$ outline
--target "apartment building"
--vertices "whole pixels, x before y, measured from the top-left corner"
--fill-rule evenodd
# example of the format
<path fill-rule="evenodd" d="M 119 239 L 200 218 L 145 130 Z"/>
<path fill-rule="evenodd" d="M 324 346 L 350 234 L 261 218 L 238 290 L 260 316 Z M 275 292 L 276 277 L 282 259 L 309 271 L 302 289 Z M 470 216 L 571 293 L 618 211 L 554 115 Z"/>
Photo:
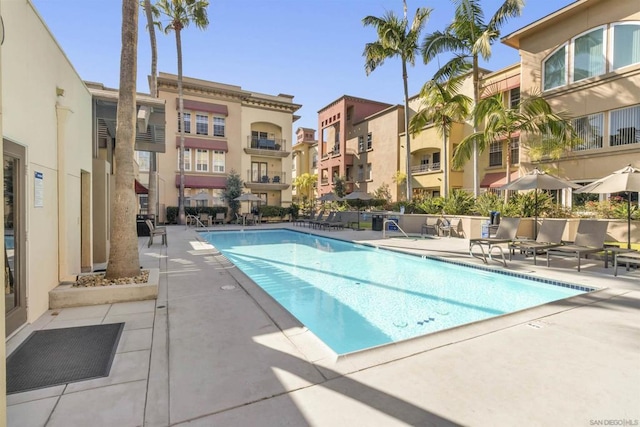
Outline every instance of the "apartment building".
<path fill-rule="evenodd" d="M 498 192 L 500 187 L 526 173 L 526 169 L 520 172 L 521 149 L 520 144 L 520 133 L 516 132 L 509 136 L 505 135 L 502 140 L 491 142 L 487 148 L 479 155 L 479 174 L 481 190 Z M 481 97 L 485 97 L 500 94 L 505 108 L 517 109 L 521 99 L 520 92 L 520 64 L 517 63 L 497 71 L 485 74 L 482 80 L 482 90 Z"/>
<path fill-rule="evenodd" d="M 521 94 L 541 93 L 556 111 L 564 110 L 572 117 L 580 142 L 558 159 L 547 157 L 533 158 L 521 152 L 521 165 L 524 172 L 537 167 L 555 170 L 560 175 L 580 184 L 591 182 L 629 164 L 640 167 L 640 3 L 636 0 L 577 0 L 566 7 L 504 37 L 502 42 L 520 51 Z M 567 191 L 564 203 L 570 206 L 571 200 Z M 532 146 L 536 142 L 526 140 L 522 142 Z"/>
<path fill-rule="evenodd" d="M 247 91 L 238 86 L 187 77 L 183 77 L 185 138 L 184 142 L 185 206 L 226 206 L 222 196 L 228 175 L 233 171 L 238 173 L 248 191 L 261 197 L 263 204 L 288 206 L 292 200 L 291 178 L 292 144 L 287 138 L 292 134 L 292 124 L 298 118 L 294 114 L 301 106 L 293 102 L 293 96 L 284 94 L 270 95 Z M 158 79 L 158 97 L 166 101 L 166 133 L 168 141 L 175 141 L 175 149 L 167 149 L 165 154 L 160 157 L 158 169 L 159 183 L 160 216 L 168 206 L 177 206 L 180 180 L 179 169 L 180 124 L 178 106 L 177 75 L 160 73 Z"/>
<path fill-rule="evenodd" d="M 458 142 L 473 132 L 473 126 L 471 120 L 464 122 L 452 123 L 446 142 L 446 148 L 444 137 L 440 126 L 436 123 L 427 123 L 419 133 L 411 135 L 411 149 L 410 166 L 412 177 L 413 196 L 428 196 L 435 197 L 444 196 L 454 189 L 469 189 L 472 193 L 473 183 L 471 162 L 463 170 L 455 170 L 451 168 L 451 159 Z M 409 99 L 410 116 L 412 117 L 424 108 L 423 100 L 418 94 Z M 463 81 L 459 92 L 473 99 L 473 86 L 472 77 L 469 73 Z M 400 164 L 405 165 L 406 150 L 400 150 Z M 400 140 L 404 142 L 405 136 L 403 132 L 400 136 Z M 483 74 L 487 70 L 482 70 Z"/>
<path fill-rule="evenodd" d="M 337 177 L 345 178 L 347 193 L 357 190 L 372 193 L 384 184 L 389 185 L 393 200 L 397 199 L 398 190 L 392 178 L 399 168 L 399 135 L 404 129 L 402 117 L 403 107 L 355 97 L 344 95 L 318 111 L 318 128 L 320 132 L 318 148 L 320 159 L 318 192 L 320 196 L 332 191 Z"/>
<path fill-rule="evenodd" d="M 296 129 L 296 142 L 292 149 L 292 169 L 291 173 L 292 183 L 298 176 L 306 174 L 318 176 L 318 142 L 315 137 L 315 130 L 310 128 L 301 128 Z M 314 188 L 309 189 L 308 193 L 304 194 L 299 189 L 294 186 L 292 189 L 292 197 L 294 202 L 301 203 L 305 197 L 309 200 L 316 199 L 317 189 L 317 182 Z"/>

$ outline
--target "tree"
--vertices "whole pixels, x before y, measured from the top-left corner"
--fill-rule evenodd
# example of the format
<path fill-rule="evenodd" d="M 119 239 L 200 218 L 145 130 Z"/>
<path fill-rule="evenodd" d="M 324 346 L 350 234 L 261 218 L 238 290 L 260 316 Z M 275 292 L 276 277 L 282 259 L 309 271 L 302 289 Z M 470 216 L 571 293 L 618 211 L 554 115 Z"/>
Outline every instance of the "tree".
<path fill-rule="evenodd" d="M 112 210 L 111 243 L 108 264 L 105 275 L 107 279 L 140 276 L 140 269 L 136 223 L 135 216 L 137 207 L 135 191 L 134 158 L 134 149 L 136 130 L 136 88 L 137 66 L 138 12 L 138 5 L 137 0 L 122 0 L 122 26 L 119 93 L 118 98 L 115 155 L 116 174 L 115 179 L 115 195 Z"/>
<path fill-rule="evenodd" d="M 570 120 L 563 112 L 555 113 L 547 101 L 538 95 L 522 98 L 518 105 L 513 108 L 508 108 L 504 105 L 502 93 L 497 93 L 481 100 L 475 107 L 474 116 L 479 122 L 476 127 L 484 122 L 484 131 L 476 132 L 464 138 L 459 144 L 454 153 L 453 160 L 454 167 L 459 168 L 472 156 L 474 146 L 482 153 L 491 143 L 501 143 L 505 145 L 504 150 L 506 154 L 506 182 L 510 183 L 511 147 L 511 141 L 517 134 L 539 135 L 569 144 L 572 138 L 573 132 Z"/>
<path fill-rule="evenodd" d="M 500 29 L 509 18 L 519 16 L 524 8 L 524 0 L 505 0 L 486 25 L 485 22 L 484 13 L 480 6 L 480 0 L 452 0 L 456 7 L 453 22 L 442 31 L 437 31 L 427 35 L 423 41 L 422 52 L 424 62 L 428 63 L 440 53 L 451 53 L 455 56 L 434 74 L 434 79 L 441 82 L 447 80 L 452 76 L 472 70 L 474 94 L 474 106 L 480 101 L 479 60 L 480 55 L 486 62 L 491 56 L 491 46 L 500 36 Z M 474 196 L 478 198 L 479 192 L 478 147 L 474 145 L 473 150 L 473 166 Z M 474 134 L 478 130 L 474 124 Z"/>
<path fill-rule="evenodd" d="M 305 208 L 309 201 L 312 197 L 312 191 L 314 187 L 317 182 L 317 175 L 313 174 L 305 173 L 298 176 L 294 179 L 293 184 L 299 192 L 302 198 L 303 208 Z"/>
<path fill-rule="evenodd" d="M 233 217 L 239 212 L 240 208 L 240 201 L 234 200 L 242 195 L 242 188 L 243 182 L 239 174 L 235 170 L 231 170 L 227 178 L 225 189 L 222 193 L 222 197 L 227 203 L 231 211 L 230 214 Z"/>
<path fill-rule="evenodd" d="M 341 198 L 345 196 L 346 194 L 346 181 L 344 177 L 340 177 L 336 176 L 333 180 L 333 191 L 337 196 Z"/>
<path fill-rule="evenodd" d="M 151 74 L 149 80 L 149 90 L 152 97 L 157 97 L 157 48 L 155 32 L 156 23 L 154 20 L 153 11 L 150 0 L 143 0 L 143 6 L 147 21 L 147 27 L 149 34 L 151 49 Z M 157 176 L 157 153 L 150 152 L 148 199 L 148 213 L 151 215 L 157 215 L 156 208 L 158 199 Z"/>
<path fill-rule="evenodd" d="M 443 139 L 443 148 L 441 161 L 443 174 L 443 193 L 446 199 L 449 192 L 449 170 L 448 139 L 453 123 L 462 122 L 468 117 L 472 101 L 468 96 L 458 93 L 465 76 L 451 78 L 442 84 L 432 79 L 424 85 L 420 93 L 423 108 L 411 119 L 410 130 L 413 134 L 419 134 L 430 122 L 435 125 Z"/>
<path fill-rule="evenodd" d="M 376 30 L 378 37 L 377 41 L 366 44 L 363 55 L 365 59 L 365 70 L 367 75 L 383 64 L 386 59 L 399 57 L 402 64 L 402 73 L 404 93 L 404 125 L 406 138 L 405 142 L 406 156 L 406 178 L 407 198 L 410 199 L 412 195 L 412 187 L 410 160 L 411 153 L 409 127 L 409 105 L 407 63 L 414 65 L 416 55 L 419 51 L 419 36 L 431 12 L 430 8 L 417 8 L 411 27 L 408 27 L 407 10 L 406 0 L 403 0 L 404 8 L 404 19 L 399 18 L 392 12 L 387 12 L 382 18 L 371 16 L 365 17 L 362 21 L 365 26 L 373 26 Z"/>
<path fill-rule="evenodd" d="M 198 29 L 205 29 L 208 25 L 207 8 L 209 4 L 208 0 L 159 0 L 155 6 L 157 10 L 169 18 L 170 22 L 164 29 L 165 35 L 173 31 L 176 37 L 178 80 L 178 88 L 180 131 L 179 168 L 180 179 L 178 209 L 178 224 L 185 224 L 184 195 L 184 111 L 183 89 L 182 72 L 182 60 L 181 31 L 193 22 Z"/>

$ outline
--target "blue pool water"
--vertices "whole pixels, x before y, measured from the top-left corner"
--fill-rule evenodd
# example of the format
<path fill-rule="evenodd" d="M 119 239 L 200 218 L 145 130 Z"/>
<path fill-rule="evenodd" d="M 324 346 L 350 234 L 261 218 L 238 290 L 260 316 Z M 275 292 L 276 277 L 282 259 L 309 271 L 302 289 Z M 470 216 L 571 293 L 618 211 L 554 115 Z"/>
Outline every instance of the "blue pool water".
<path fill-rule="evenodd" d="M 202 233 L 204 237 L 256 283 L 338 354 L 343 354 L 414 337 L 535 306 L 580 294 L 585 291 L 467 267 L 450 263 L 389 251 L 288 230 L 267 230 Z"/>

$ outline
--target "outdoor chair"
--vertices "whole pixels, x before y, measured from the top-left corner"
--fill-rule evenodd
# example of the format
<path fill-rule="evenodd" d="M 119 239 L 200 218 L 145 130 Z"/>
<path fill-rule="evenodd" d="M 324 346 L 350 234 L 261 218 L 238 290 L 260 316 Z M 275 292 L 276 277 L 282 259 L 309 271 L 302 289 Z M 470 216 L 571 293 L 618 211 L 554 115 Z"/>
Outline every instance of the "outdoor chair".
<path fill-rule="evenodd" d="M 305 221 L 305 223 L 309 228 L 314 227 L 315 227 L 315 223 L 323 221 L 327 218 L 324 217 L 324 211 L 321 211 L 315 219 L 312 219 Z"/>
<path fill-rule="evenodd" d="M 526 255 L 532 252 L 534 264 L 536 266 L 536 258 L 537 254 L 545 251 L 551 248 L 557 247 L 562 245 L 562 235 L 563 235 L 567 220 L 565 219 L 544 219 L 541 226 L 536 240 L 519 240 L 509 243 L 509 259 L 510 261 L 515 250 L 519 250 Z"/>
<path fill-rule="evenodd" d="M 438 228 L 438 233 L 443 235 L 447 235 L 447 237 L 451 237 L 453 232 L 457 237 L 460 237 L 460 233 L 459 228 L 461 224 L 461 218 L 453 218 L 451 219 L 443 218 L 438 219 L 439 223 Z"/>
<path fill-rule="evenodd" d="M 327 221 L 324 225 L 324 226 L 329 228 L 330 230 L 335 228 L 344 229 L 345 225 L 345 224 L 342 220 L 340 214 L 336 214 L 333 220 L 331 221 Z"/>
<path fill-rule="evenodd" d="M 212 219 L 212 223 L 214 226 L 217 222 L 218 223 L 222 225 L 224 224 L 226 217 L 225 213 L 221 212 L 216 213 L 216 214 L 215 218 Z"/>
<path fill-rule="evenodd" d="M 162 240 L 162 245 L 167 246 L 167 240 L 166 227 L 155 227 L 151 220 L 147 219 L 145 221 L 149 229 L 149 235 L 148 248 L 153 244 L 153 240 L 155 236 L 161 236 Z"/>
<path fill-rule="evenodd" d="M 427 218 L 424 224 L 422 224 L 421 231 L 421 235 L 427 235 L 431 234 L 434 235 L 438 235 L 439 233 L 438 234 L 439 219 L 435 217 L 427 217 Z"/>
<path fill-rule="evenodd" d="M 335 212 L 331 211 L 325 219 L 321 218 L 315 221 L 311 222 L 311 226 L 313 226 L 313 228 L 323 228 L 324 224 L 328 222 L 333 221 L 334 215 L 335 217 Z"/>
<path fill-rule="evenodd" d="M 497 248 L 502 258 L 502 262 L 505 267 L 507 266 L 502 244 L 509 244 L 516 240 L 517 232 L 520 222 L 520 218 L 503 218 L 498 227 L 495 237 L 477 238 L 470 239 L 469 244 L 469 250 L 470 256 L 481 259 L 486 265 L 487 261 L 487 254 L 490 260 L 492 260 L 492 253 L 495 247 Z M 473 249 L 476 245 L 480 250 L 480 254 L 473 253 Z M 487 249 L 486 254 L 484 249 L 485 245 Z"/>
<path fill-rule="evenodd" d="M 209 227 L 211 225 L 209 213 L 199 213 L 198 216 L 198 225 Z"/>
<path fill-rule="evenodd" d="M 636 252 L 632 252 L 617 254 L 617 256 L 614 256 L 614 276 L 617 276 L 618 268 L 619 264 L 626 264 L 626 269 L 628 272 L 630 268 L 630 264 L 640 265 L 640 252 Z"/>
<path fill-rule="evenodd" d="M 561 246 L 547 250 L 547 267 L 549 267 L 551 255 L 571 256 L 577 258 L 577 269 L 580 273 L 581 263 L 581 257 L 587 258 L 589 254 L 605 251 L 604 242 L 607 233 L 608 221 L 586 220 L 580 220 L 574 243 Z"/>
<path fill-rule="evenodd" d="M 249 213 L 245 215 L 245 225 L 256 225 L 256 217 L 254 214 L 250 213 Z"/>

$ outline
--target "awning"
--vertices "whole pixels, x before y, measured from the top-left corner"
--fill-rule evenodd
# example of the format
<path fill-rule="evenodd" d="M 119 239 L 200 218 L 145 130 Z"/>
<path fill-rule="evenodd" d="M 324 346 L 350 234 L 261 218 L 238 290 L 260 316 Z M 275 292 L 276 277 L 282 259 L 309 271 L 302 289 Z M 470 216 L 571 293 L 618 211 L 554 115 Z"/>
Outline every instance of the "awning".
<path fill-rule="evenodd" d="M 148 194 L 148 188 L 146 187 L 137 180 L 135 180 L 135 193 L 138 194 Z"/>
<path fill-rule="evenodd" d="M 195 176 L 185 175 L 184 178 L 185 188 L 195 188 L 218 189 L 222 189 L 226 188 L 226 184 L 227 178 L 223 176 Z M 175 178 L 175 184 L 177 188 L 180 186 L 180 176 L 178 173 Z"/>
<path fill-rule="evenodd" d="M 480 184 L 480 188 L 498 188 L 507 183 L 506 178 L 506 172 L 496 172 L 494 173 L 487 173 L 483 178 Z M 519 173 L 520 172 L 516 171 L 511 173 L 511 182 L 519 177 Z"/>
<path fill-rule="evenodd" d="M 197 138 L 185 137 L 184 147 L 191 149 L 204 149 L 214 151 L 221 151 L 228 152 L 228 148 L 227 141 L 221 140 L 216 140 Z M 180 145 L 180 138 L 178 135 L 176 138 L 176 147 L 178 148 Z"/>
<path fill-rule="evenodd" d="M 228 116 L 228 109 L 226 105 L 190 100 L 185 99 L 183 102 L 184 109 L 189 110 L 196 112 L 207 112 L 221 115 Z M 176 110 L 180 109 L 179 108 L 179 98 L 176 99 Z"/>

